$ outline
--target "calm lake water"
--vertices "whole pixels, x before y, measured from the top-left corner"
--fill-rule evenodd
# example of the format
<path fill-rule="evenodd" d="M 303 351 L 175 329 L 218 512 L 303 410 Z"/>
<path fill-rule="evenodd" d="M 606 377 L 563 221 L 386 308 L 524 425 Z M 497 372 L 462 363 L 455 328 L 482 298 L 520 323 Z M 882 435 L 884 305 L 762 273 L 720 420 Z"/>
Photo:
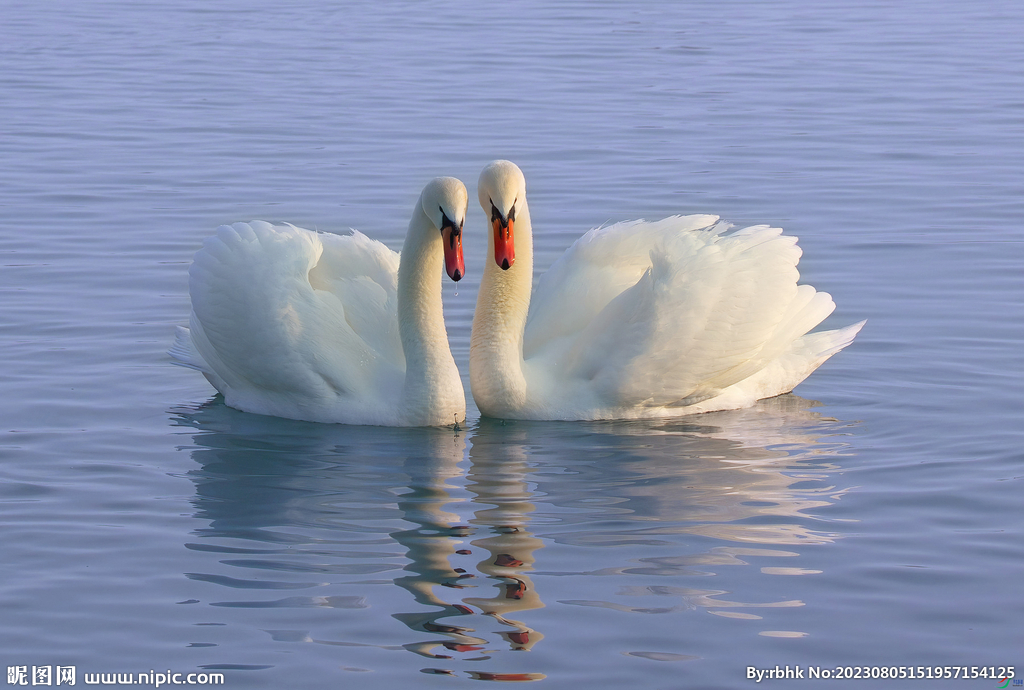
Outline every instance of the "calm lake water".
<path fill-rule="evenodd" d="M 1024 346 L 1024 5 L 1019 2 L 644 2 L 458 3 L 420 2 L 36 2 L 4 0 L 0 2 L 0 522 L 0 668 L 75 666 L 78 686 L 93 672 L 217 672 L 234 688 L 450 688 L 478 681 L 535 681 L 546 688 L 754 688 L 746 668 L 866 666 L 1013 666 L 1024 677 Z M 470 187 L 466 281 L 444 287 L 449 333 L 459 369 L 468 374 L 469 329 L 486 243 L 474 187 L 481 167 L 499 156 L 516 161 L 527 174 L 541 272 L 583 231 L 606 222 L 708 211 L 738 224 L 772 223 L 801 238 L 803 279 L 837 300 L 829 328 L 869 319 L 859 338 L 790 395 L 743 410 L 663 423 L 499 423 L 470 410 L 465 430 L 396 430 L 309 424 L 249 415 L 227 408 L 197 372 L 172 366 L 166 352 L 189 313 L 187 270 L 193 253 L 218 224 L 261 217 L 339 233 L 352 226 L 399 249 L 418 192 L 430 177 L 454 174 Z M 996 678 L 833 682 L 825 687 L 997 687 Z"/>

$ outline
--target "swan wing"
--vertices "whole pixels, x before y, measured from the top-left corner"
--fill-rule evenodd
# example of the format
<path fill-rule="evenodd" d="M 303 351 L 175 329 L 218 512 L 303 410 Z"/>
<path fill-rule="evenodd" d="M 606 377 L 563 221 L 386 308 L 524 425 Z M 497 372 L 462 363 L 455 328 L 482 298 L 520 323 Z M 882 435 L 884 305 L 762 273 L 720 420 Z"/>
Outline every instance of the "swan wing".
<path fill-rule="evenodd" d="M 274 405 L 317 406 L 336 399 L 371 400 L 400 386 L 405 367 L 398 331 L 396 301 L 398 254 L 357 232 L 344 236 L 313 232 L 293 226 L 256 221 L 220 227 L 196 255 L 189 274 L 193 309 L 190 324 L 192 340 L 205 365 L 204 372 L 225 395 L 248 396 Z M 261 411 L 260 403 L 252 403 L 253 411 Z"/>
<path fill-rule="evenodd" d="M 715 215 L 694 215 L 667 219 L 658 223 L 631 221 L 595 228 L 581 236 L 550 268 L 540 279 L 532 295 L 524 338 L 524 359 L 530 359 L 567 337 L 572 338 L 581 333 L 613 299 L 635 284 L 651 266 L 650 249 L 656 246 L 665 232 L 684 233 L 713 226 L 719 219 Z"/>
<path fill-rule="evenodd" d="M 541 279 L 535 298 L 541 301 L 526 327 L 532 354 L 575 383 L 584 385 L 611 406 L 687 406 L 715 397 L 725 389 L 753 375 L 790 350 L 794 342 L 835 309 L 831 298 L 809 286 L 799 286 L 796 266 L 801 254 L 794 237 L 782 235 L 782 230 L 759 225 L 731 233 L 712 216 L 688 217 L 620 224 L 589 233 L 561 260 L 592 265 L 559 268 L 551 279 Z M 563 289 L 590 313 L 573 313 L 564 295 L 552 299 L 550 289 Z M 560 326 L 553 312 L 559 302 L 564 313 Z"/>

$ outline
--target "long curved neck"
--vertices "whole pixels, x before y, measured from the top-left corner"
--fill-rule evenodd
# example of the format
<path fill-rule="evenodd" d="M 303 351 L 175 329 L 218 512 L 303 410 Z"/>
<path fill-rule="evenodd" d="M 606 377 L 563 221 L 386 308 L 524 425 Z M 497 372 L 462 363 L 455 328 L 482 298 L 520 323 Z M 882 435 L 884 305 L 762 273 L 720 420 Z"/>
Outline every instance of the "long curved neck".
<path fill-rule="evenodd" d="M 439 372 L 448 372 L 455 367 L 444 322 L 441 283 L 441 266 L 443 262 L 442 237 L 417 203 L 401 254 L 397 288 L 397 310 L 399 331 L 406 362 L 405 394 L 407 403 L 412 407 L 428 408 L 437 402 L 438 396 L 448 392 L 438 389 Z"/>
<path fill-rule="evenodd" d="M 515 261 L 508 270 L 503 270 L 495 263 L 493 233 L 488 232 L 488 251 L 473 319 L 470 356 L 470 382 L 475 401 L 483 414 L 495 417 L 502 417 L 522 406 L 526 398 L 526 382 L 523 371 L 523 341 L 531 294 L 533 269 L 532 228 L 528 206 L 524 200 L 521 207 L 517 207 L 514 230 L 515 242 Z"/>

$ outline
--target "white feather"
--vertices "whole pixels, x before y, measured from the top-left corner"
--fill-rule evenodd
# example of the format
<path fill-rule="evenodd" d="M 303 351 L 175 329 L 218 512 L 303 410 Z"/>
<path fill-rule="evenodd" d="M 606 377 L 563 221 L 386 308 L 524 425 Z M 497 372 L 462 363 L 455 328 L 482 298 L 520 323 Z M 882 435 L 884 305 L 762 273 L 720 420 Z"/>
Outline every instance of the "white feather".
<path fill-rule="evenodd" d="M 753 226 L 733 232 L 715 216 L 676 216 L 654 222 L 634 221 L 593 229 L 574 243 L 541 278 L 530 296 L 532 231 L 522 172 L 510 162 L 495 162 L 481 174 L 480 197 L 490 218 L 492 202 L 502 211 L 515 206 L 515 264 L 505 272 L 488 259 L 475 314 L 470 379 L 477 404 L 486 415 L 515 418 L 585 419 L 666 416 L 738 407 L 791 390 L 827 358 L 850 343 L 862 323 L 837 331 L 805 335 L 835 309 L 830 296 L 798 282 L 797 264 L 801 255 L 796 239 L 768 226 Z M 518 315 L 525 301 L 530 306 L 525 322 Z"/>
<path fill-rule="evenodd" d="M 399 254 L 354 230 L 348 235 L 318 233 L 288 224 L 276 225 L 261 221 L 221 226 L 198 251 L 189 272 L 192 309 L 189 329 L 179 328 L 170 354 L 177 363 L 202 371 L 230 406 L 256 413 L 311 421 L 393 425 L 448 425 L 465 418 L 465 402 L 460 379 L 448 346 L 440 303 L 441 236 L 427 214 L 443 205 L 454 219 L 465 218 L 466 188 L 456 181 L 428 185 L 411 222 L 405 252 L 414 252 L 406 280 L 417 283 L 409 292 L 422 296 L 423 303 L 406 307 L 427 314 L 425 328 L 408 322 L 409 346 L 435 364 L 422 374 L 426 381 L 407 381 L 406 353 L 401 335 Z"/>

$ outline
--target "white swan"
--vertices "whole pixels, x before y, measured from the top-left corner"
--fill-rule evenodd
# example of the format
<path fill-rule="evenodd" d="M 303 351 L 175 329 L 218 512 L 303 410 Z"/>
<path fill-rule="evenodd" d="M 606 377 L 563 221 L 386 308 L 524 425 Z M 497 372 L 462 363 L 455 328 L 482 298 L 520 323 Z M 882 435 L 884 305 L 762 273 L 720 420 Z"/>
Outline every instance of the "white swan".
<path fill-rule="evenodd" d="M 465 397 L 461 379 L 450 350 L 442 312 L 440 264 L 456 282 L 464 275 L 461 235 L 469 199 L 464 184 L 455 178 L 441 177 L 426 185 L 415 208 L 401 255 L 358 232 L 343 236 L 257 221 L 220 227 L 197 253 L 189 272 L 192 309 L 189 328 L 178 327 L 176 342 L 170 353 L 177 363 L 200 370 L 223 396 L 227 405 L 244 411 L 308 421 L 393 426 L 449 426 L 465 419 Z"/>
<path fill-rule="evenodd" d="M 475 401 L 484 416 L 512 419 L 614 419 L 671 416 L 745 407 L 757 400 L 788 392 L 833 354 L 850 343 L 864 322 L 838 330 L 809 334 L 835 307 L 829 295 L 798 284 L 796 238 L 781 235 L 782 230 L 759 225 L 728 234 L 715 216 L 672 217 L 656 222 L 635 221 L 594 229 L 582 236 L 541 278 L 532 298 L 532 230 L 522 170 L 509 161 L 494 161 L 483 170 L 478 185 L 479 200 L 490 222 L 488 253 L 473 321 L 470 356 L 470 382 Z"/>

